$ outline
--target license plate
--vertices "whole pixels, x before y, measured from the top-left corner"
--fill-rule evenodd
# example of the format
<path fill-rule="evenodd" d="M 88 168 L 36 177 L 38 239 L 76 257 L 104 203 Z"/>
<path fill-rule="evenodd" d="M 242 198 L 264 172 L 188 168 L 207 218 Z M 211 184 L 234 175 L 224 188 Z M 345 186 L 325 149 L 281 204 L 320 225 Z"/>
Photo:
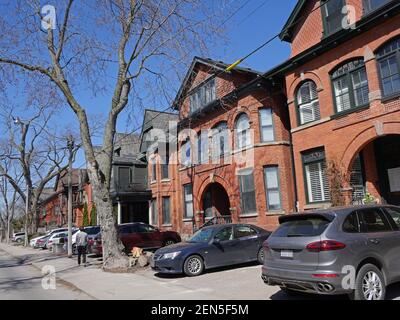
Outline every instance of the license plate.
<path fill-rule="evenodd" d="M 281 252 L 281 257 L 284 258 L 293 258 L 293 251 L 283 250 Z"/>

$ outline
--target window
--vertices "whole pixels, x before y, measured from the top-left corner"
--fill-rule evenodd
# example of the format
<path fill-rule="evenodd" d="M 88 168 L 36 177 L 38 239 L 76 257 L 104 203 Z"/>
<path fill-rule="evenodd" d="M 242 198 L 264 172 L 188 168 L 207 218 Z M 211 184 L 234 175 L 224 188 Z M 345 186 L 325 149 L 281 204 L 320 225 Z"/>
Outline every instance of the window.
<path fill-rule="evenodd" d="M 227 124 L 226 122 L 222 122 L 216 126 L 212 129 L 212 154 L 213 158 L 218 158 L 228 153 L 229 151 L 229 138 L 228 140 L 229 134 Z"/>
<path fill-rule="evenodd" d="M 169 224 L 171 223 L 170 214 L 170 197 L 163 197 L 162 200 L 162 208 L 163 220 L 163 224 Z"/>
<path fill-rule="evenodd" d="M 343 8 L 345 5 L 345 0 L 323 0 L 322 11 L 324 30 L 325 35 L 328 36 L 338 31 L 342 28 L 342 23 L 346 14 L 342 12 Z"/>
<path fill-rule="evenodd" d="M 301 216 L 292 218 L 288 221 L 281 224 L 278 228 L 273 234 L 274 237 L 289 237 L 293 238 L 298 237 L 311 237 L 320 236 L 326 229 L 331 222 L 325 218 L 321 216 L 315 216 L 311 215 L 303 217 Z"/>
<path fill-rule="evenodd" d="M 191 113 L 193 113 L 210 103 L 216 99 L 216 93 L 215 78 L 205 81 L 207 82 L 196 89 L 194 91 L 190 96 L 190 109 Z"/>
<path fill-rule="evenodd" d="M 201 132 L 198 136 L 198 163 L 207 163 L 208 161 L 208 132 L 206 131 L 201 131 Z"/>
<path fill-rule="evenodd" d="M 349 233 L 355 233 L 360 232 L 359 223 L 358 217 L 356 212 L 354 212 L 350 214 L 345 220 L 342 227 L 343 231 Z"/>
<path fill-rule="evenodd" d="M 359 211 L 359 216 L 361 220 L 362 231 L 365 232 L 381 232 L 392 231 L 389 222 L 388 222 L 380 209 L 367 209 Z"/>
<path fill-rule="evenodd" d="M 157 199 L 155 198 L 151 200 L 151 221 L 153 225 L 158 225 L 158 216 Z"/>
<path fill-rule="evenodd" d="M 190 166 L 191 164 L 191 144 L 189 139 L 188 141 L 184 142 L 181 147 L 181 164 L 184 166 Z"/>
<path fill-rule="evenodd" d="M 132 180 L 131 173 L 131 168 L 127 167 L 119 167 L 118 170 L 118 181 L 120 188 L 124 188 L 128 187 Z"/>
<path fill-rule="evenodd" d="M 161 165 L 161 169 L 162 179 L 169 179 L 169 155 L 165 155 Z"/>
<path fill-rule="evenodd" d="M 243 113 L 239 117 L 236 122 L 236 145 L 237 149 L 241 149 L 251 145 L 250 126 L 250 124 L 249 119 L 247 115 Z"/>
<path fill-rule="evenodd" d="M 249 226 L 243 225 L 237 225 L 239 226 L 235 226 L 235 238 L 242 238 L 246 237 L 255 236 L 258 234 L 257 231 Z"/>
<path fill-rule="evenodd" d="M 400 93 L 400 37 L 387 44 L 377 52 L 377 58 L 380 74 L 381 81 L 381 85 L 383 92 L 383 96 L 386 97 Z"/>
<path fill-rule="evenodd" d="M 274 211 L 281 210 L 281 202 L 280 189 L 279 174 L 279 170 L 277 166 L 272 166 L 264 168 L 264 175 L 266 191 L 267 201 L 267 205 L 268 211 Z"/>
<path fill-rule="evenodd" d="M 193 218 L 193 202 L 192 185 L 190 184 L 186 184 L 188 185 L 184 185 L 184 207 L 185 209 L 184 214 L 184 218 Z"/>
<path fill-rule="evenodd" d="M 395 223 L 400 230 L 400 209 L 390 207 L 386 207 L 385 209 L 387 213 L 388 213 Z"/>
<path fill-rule="evenodd" d="M 222 241 L 226 241 L 233 240 L 233 236 L 232 227 L 228 227 L 224 228 L 217 233 L 214 238 L 219 240 Z"/>
<path fill-rule="evenodd" d="M 274 141 L 274 135 L 273 116 L 272 109 L 270 108 L 263 108 L 259 110 L 260 125 L 261 139 L 262 142 L 267 142 Z"/>
<path fill-rule="evenodd" d="M 330 190 L 326 170 L 325 153 L 323 149 L 318 150 L 314 151 L 303 154 L 303 163 L 305 175 L 306 188 L 308 197 L 308 203 L 322 202 L 326 202 L 330 201 Z"/>
<path fill-rule="evenodd" d="M 257 212 L 256 206 L 256 202 L 255 189 L 254 184 L 253 169 L 248 169 L 250 170 L 245 170 L 239 173 L 240 194 L 242 210 L 243 214 L 253 213 Z"/>
<path fill-rule="evenodd" d="M 320 119 L 320 109 L 316 84 L 312 81 L 307 81 L 301 85 L 297 92 L 297 100 L 299 119 L 300 125 L 302 125 L 310 122 L 315 121 Z"/>
<path fill-rule="evenodd" d="M 157 162 L 155 158 L 152 161 L 151 166 L 152 174 L 151 181 L 157 181 Z"/>
<path fill-rule="evenodd" d="M 390 2 L 392 0 L 363 0 L 364 7 L 364 11 L 365 13 L 369 13 Z"/>
<path fill-rule="evenodd" d="M 335 100 L 337 112 L 342 112 L 354 108 L 355 108 L 369 104 L 369 93 L 368 82 L 365 65 L 363 58 L 346 63 L 334 71 L 332 75 L 332 80 Z"/>
<path fill-rule="evenodd" d="M 360 154 L 358 154 L 354 160 L 350 173 L 350 184 L 352 188 L 352 194 L 353 202 L 356 203 L 361 203 L 364 198 L 365 194 L 365 189 L 366 191 L 363 173 L 363 169 L 362 160 Z"/>

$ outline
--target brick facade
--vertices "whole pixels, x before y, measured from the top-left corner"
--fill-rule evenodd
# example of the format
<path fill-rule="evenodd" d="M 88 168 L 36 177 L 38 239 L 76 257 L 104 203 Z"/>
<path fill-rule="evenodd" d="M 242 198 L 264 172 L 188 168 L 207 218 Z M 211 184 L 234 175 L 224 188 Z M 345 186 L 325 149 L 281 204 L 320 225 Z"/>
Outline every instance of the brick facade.
<path fill-rule="evenodd" d="M 178 161 L 170 165 L 170 180 L 151 183 L 150 187 L 157 202 L 159 214 L 157 224 L 163 228 L 176 230 L 185 235 L 192 233 L 194 226 L 200 226 L 205 220 L 204 198 L 207 190 L 214 186 L 218 196 L 212 196 L 215 214 L 226 213 L 227 205 L 233 222 L 250 222 L 269 229 L 275 229 L 279 215 L 293 212 L 331 206 L 332 201 L 310 202 L 307 198 L 307 183 L 305 177 L 304 154 L 323 147 L 326 164 L 336 164 L 339 175 L 346 176 L 340 184 L 340 195 L 348 205 L 352 200 L 354 189 L 350 183 L 350 172 L 357 156 L 362 154 L 362 172 L 366 191 L 372 194 L 377 201 L 392 201 L 383 187 L 388 168 L 400 167 L 399 149 L 400 141 L 396 137 L 400 132 L 400 93 L 389 99 L 383 97 L 376 55 L 382 46 L 400 35 L 399 2 L 392 1 L 372 12 L 367 12 L 363 6 L 363 0 L 344 0 L 348 10 L 347 23 L 354 24 L 355 28 L 340 30 L 330 35 L 325 34 L 320 0 L 299 1 L 281 35 L 282 39 L 290 42 L 292 50 L 289 60 L 260 76 L 254 71 L 239 68 L 230 73 L 218 72 L 218 67 L 224 69 L 224 64 L 206 59 L 195 60 L 179 92 L 175 105 L 179 112 L 179 149 L 170 157 Z M 203 129 L 209 129 L 222 122 L 226 122 L 230 135 L 229 143 L 230 149 L 228 160 L 236 154 L 235 125 L 237 118 L 243 113 L 247 114 L 253 134 L 252 145 L 244 153 L 251 153 L 254 160 L 252 164 L 225 163 L 226 158 L 218 164 L 196 164 L 186 167 L 179 163 L 182 144 L 188 137 L 187 130 L 191 128 L 192 158 L 196 148 L 196 137 Z M 366 105 L 337 114 L 331 76 L 338 67 L 358 58 L 365 64 L 369 93 Z M 316 84 L 321 119 L 303 125 L 299 124 L 297 93 L 300 86 L 310 79 Z M 205 111 L 194 115 L 190 113 L 190 95 L 213 74 L 217 74 L 216 80 L 216 97 L 219 102 Z M 246 166 L 253 168 L 256 209 L 251 215 L 242 214 L 242 207 L 238 173 Z M 282 209 L 278 212 L 268 212 L 264 168 L 271 165 L 278 166 Z M 274 142 L 261 143 L 259 110 L 266 107 L 273 110 Z M 191 183 L 193 190 L 193 204 L 194 218 L 184 219 L 183 186 Z M 171 196 L 171 223 L 163 227 L 161 196 Z M 383 145 L 391 146 L 392 150 L 381 150 Z M 400 193 L 390 195 L 400 200 Z M 249 90 L 239 91 L 243 86 L 248 86 Z M 327 184 L 332 185 L 332 172 Z M 156 176 L 160 177 L 160 165 Z"/>
<path fill-rule="evenodd" d="M 337 45 L 332 49 L 316 56 L 303 64 L 299 65 L 286 74 L 286 84 L 293 139 L 293 144 L 300 209 L 308 209 L 320 206 L 307 204 L 301 155 L 304 151 L 324 146 L 327 160 L 337 162 L 344 172 L 349 172 L 355 156 L 362 150 L 364 157 L 364 166 L 367 190 L 378 199 L 382 196 L 379 191 L 374 148 L 371 142 L 379 137 L 400 133 L 400 102 L 398 96 L 388 100 L 382 99 L 382 93 L 377 62 L 375 55 L 376 51 L 384 44 L 400 35 L 400 20 L 398 15 L 386 19 L 366 32 L 361 33 L 350 40 Z M 344 63 L 360 57 L 364 60 L 367 74 L 369 91 L 369 104 L 363 109 L 340 116 L 336 116 L 331 77 L 332 70 Z M 308 16 L 307 12 L 312 7 L 318 6 L 319 1 L 311 1 L 304 10 L 305 21 L 297 27 L 292 40 L 292 57 L 320 42 L 323 30 L 320 11 L 316 11 Z M 297 112 L 296 97 L 297 90 L 303 82 L 311 79 L 317 85 L 321 116 L 321 120 L 299 127 Z M 351 0 L 346 3 L 355 7 L 357 21 L 361 19 L 363 12 L 361 0 Z"/>

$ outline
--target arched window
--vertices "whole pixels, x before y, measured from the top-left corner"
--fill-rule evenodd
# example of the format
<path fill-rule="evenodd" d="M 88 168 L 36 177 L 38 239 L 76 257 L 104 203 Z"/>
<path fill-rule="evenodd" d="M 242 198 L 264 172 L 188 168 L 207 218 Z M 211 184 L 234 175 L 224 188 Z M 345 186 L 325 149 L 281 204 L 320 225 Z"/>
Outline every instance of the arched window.
<path fill-rule="evenodd" d="M 244 113 L 240 115 L 236 121 L 236 127 L 235 125 L 236 133 L 236 145 L 237 149 L 241 149 L 251 145 L 250 126 L 249 118 L 248 118 L 247 114 Z"/>
<path fill-rule="evenodd" d="M 208 139 L 208 130 L 202 130 L 198 135 L 197 141 L 198 143 L 198 163 L 206 163 L 208 160 L 209 156 Z"/>
<path fill-rule="evenodd" d="M 316 84 L 312 81 L 305 81 L 299 88 L 297 92 L 297 102 L 299 118 L 299 121 L 301 125 L 314 121 L 319 120 L 320 118 L 320 107 L 318 97 L 317 88 Z"/>
<path fill-rule="evenodd" d="M 218 158 L 228 153 L 229 151 L 229 136 L 228 127 L 226 122 L 222 122 L 218 124 L 212 129 L 212 157 L 214 158 Z"/>
<path fill-rule="evenodd" d="M 337 68 L 332 74 L 332 80 L 336 109 L 337 113 L 367 105 L 369 102 L 369 91 L 367 75 L 365 65 L 363 59 L 356 59 L 358 60 L 353 60 Z"/>
<path fill-rule="evenodd" d="M 400 93 L 400 38 L 397 38 L 382 47 L 377 53 L 377 58 L 380 74 L 381 84 L 383 91 L 383 96 L 386 97 Z"/>

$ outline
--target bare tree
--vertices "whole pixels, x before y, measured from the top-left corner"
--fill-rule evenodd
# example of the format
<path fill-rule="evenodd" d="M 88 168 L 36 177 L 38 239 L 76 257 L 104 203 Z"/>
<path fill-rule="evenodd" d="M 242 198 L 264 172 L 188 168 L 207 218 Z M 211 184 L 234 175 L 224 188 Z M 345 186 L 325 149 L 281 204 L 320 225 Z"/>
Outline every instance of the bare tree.
<path fill-rule="evenodd" d="M 0 163 L 0 175 L 6 178 L 15 191 L 25 204 L 27 210 L 25 218 L 25 225 L 26 231 L 29 225 L 32 232 L 36 232 L 39 225 L 39 219 L 40 217 L 38 207 L 39 201 L 44 189 L 58 174 L 66 169 L 68 165 L 66 162 L 67 152 L 66 144 L 67 140 L 62 137 L 58 137 L 53 133 L 49 131 L 49 123 L 53 116 L 51 109 L 47 107 L 39 107 L 34 114 L 27 119 L 22 119 L 11 115 L 12 111 L 1 119 L 9 136 L 3 142 L 0 147 L 0 160 L 3 159 Z M 19 175 L 11 175 L 9 171 L 10 165 L 18 169 Z M 79 144 L 73 151 L 75 155 L 79 147 Z"/>
<path fill-rule="evenodd" d="M 207 45 L 213 45 L 215 39 L 220 39 L 221 31 L 221 22 L 234 6 L 231 1 L 229 7 L 222 1 L 184 0 L 110 0 L 82 1 L 66 0 L 57 2 L 57 21 L 49 14 L 44 17 L 40 13 L 39 1 L 24 1 L 10 2 L 8 11 L 17 14 L 13 17 L 1 16 L 0 24 L 3 29 L 0 41 L 0 65 L 3 64 L 3 74 L 8 75 L 17 70 L 37 74 L 49 80 L 49 86 L 55 86 L 67 102 L 79 122 L 81 138 L 85 153 L 88 171 L 103 237 L 103 266 L 106 270 L 126 268 L 129 262 L 123 253 L 122 243 L 118 239 L 110 194 L 110 185 L 114 139 L 118 117 L 128 104 L 129 99 L 136 102 L 142 92 L 148 92 L 149 84 L 162 88 L 157 95 L 152 96 L 155 100 L 159 99 L 168 104 L 164 99 L 173 96 L 171 82 L 182 74 L 182 68 L 193 54 L 205 52 Z M 88 107 L 79 96 L 78 92 L 90 86 L 98 95 L 101 91 L 110 100 L 103 134 L 101 155 L 95 154 L 88 119 Z M 46 30 L 39 30 L 42 22 L 47 23 Z M 14 33 L 11 43 L 6 32 Z M 113 83 L 110 87 L 110 74 Z"/>
<path fill-rule="evenodd" d="M 6 238 L 6 242 L 9 243 L 11 232 L 11 225 L 14 218 L 18 203 L 20 199 L 20 196 L 15 188 L 12 187 L 9 181 L 6 177 L 0 175 L 0 224 L 4 227 Z M 19 184 L 22 177 L 18 172 L 13 165 L 12 161 L 9 159 L 4 159 L 1 161 L 1 165 L 5 170 L 8 174 L 13 176 L 13 180 L 18 184 Z"/>

